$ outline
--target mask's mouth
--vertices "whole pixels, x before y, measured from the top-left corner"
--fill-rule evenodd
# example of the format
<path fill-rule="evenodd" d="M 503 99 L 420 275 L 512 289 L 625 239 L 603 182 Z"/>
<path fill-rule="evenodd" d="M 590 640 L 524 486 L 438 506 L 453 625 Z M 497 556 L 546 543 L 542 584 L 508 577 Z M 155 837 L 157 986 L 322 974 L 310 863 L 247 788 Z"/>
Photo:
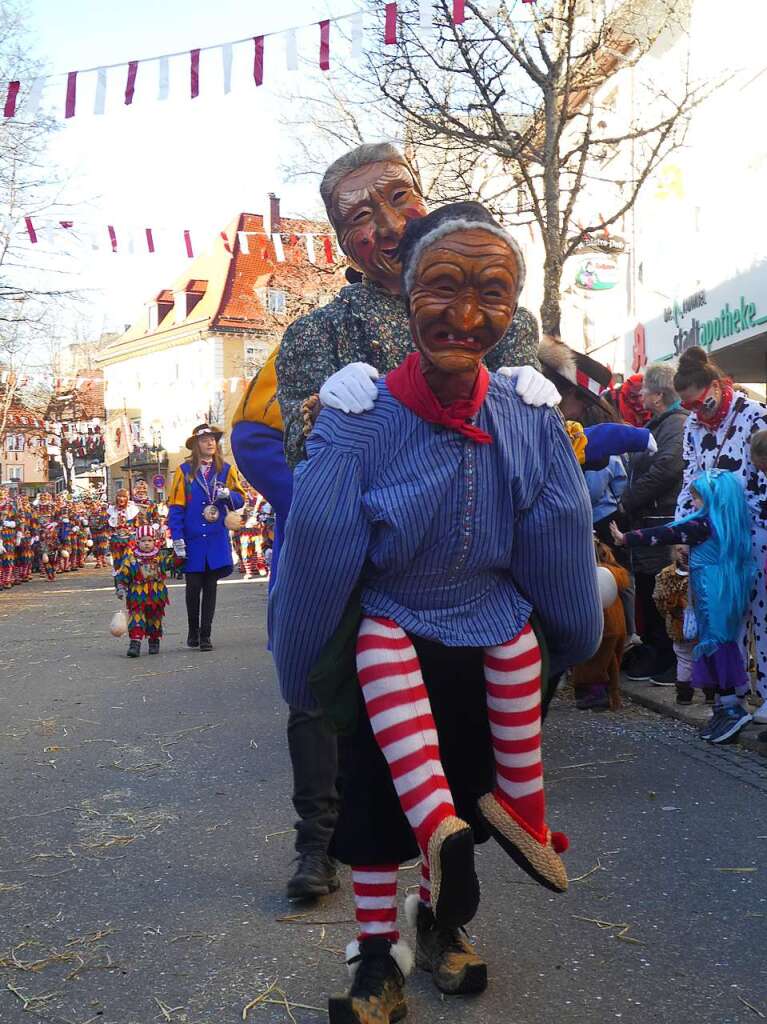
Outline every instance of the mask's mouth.
<path fill-rule="evenodd" d="M 474 352 L 482 352 L 486 347 L 486 342 L 482 339 L 475 335 L 462 335 L 440 329 L 430 335 L 429 340 L 432 347 L 437 348 L 456 348 L 463 349 Z"/>

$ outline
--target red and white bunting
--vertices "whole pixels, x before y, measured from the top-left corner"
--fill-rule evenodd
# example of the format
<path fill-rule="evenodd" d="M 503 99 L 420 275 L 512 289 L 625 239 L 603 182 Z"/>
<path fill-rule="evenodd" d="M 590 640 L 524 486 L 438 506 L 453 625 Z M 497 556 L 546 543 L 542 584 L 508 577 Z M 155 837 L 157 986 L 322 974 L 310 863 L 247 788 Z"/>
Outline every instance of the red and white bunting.
<path fill-rule="evenodd" d="M 12 217 L 6 216 L 3 221 L 2 231 L 9 236 L 17 233 L 33 245 L 43 243 L 54 248 L 61 238 L 60 231 L 65 231 L 77 242 L 90 245 L 94 250 L 106 250 L 119 255 L 151 255 L 170 248 L 191 259 L 202 250 L 194 243 L 192 229 L 137 227 L 108 224 L 102 227 L 70 220 L 43 220 L 29 216 L 23 217 L 23 227 L 18 227 Z M 272 232 L 265 221 L 265 231 L 237 231 L 240 254 L 255 255 L 281 263 L 286 262 L 286 239 L 294 248 L 296 239 L 302 240 L 307 261 L 315 265 L 324 257 L 324 262 L 331 265 L 345 258 L 334 235 L 311 232 Z M 234 256 L 234 249 L 226 232 L 220 231 L 219 241 L 227 253 Z M 322 248 L 318 252 L 317 241 Z M 257 239 L 263 240 L 259 246 Z"/>
<path fill-rule="evenodd" d="M 33 116 L 39 107 L 43 89 L 54 85 L 60 88 L 63 80 L 63 117 L 69 119 L 84 111 L 81 96 L 84 86 L 93 98 L 87 105 L 94 115 L 103 115 L 107 110 L 108 78 L 117 76 L 125 106 L 133 106 L 140 66 L 154 61 L 158 66 L 157 101 L 167 100 L 170 94 L 170 60 L 186 58 L 189 70 L 189 99 L 198 99 L 206 86 L 202 55 L 214 49 L 221 51 L 224 95 L 231 92 L 234 47 L 247 44 L 253 46 L 253 81 L 257 87 L 265 83 L 265 50 L 272 50 L 265 40 L 282 35 L 285 51 L 285 67 L 292 72 L 299 67 L 298 32 L 317 31 L 314 61 L 321 71 L 331 70 L 331 28 L 347 22 L 351 38 L 351 58 L 358 59 L 364 53 L 363 12 L 354 11 L 343 15 L 273 33 L 255 34 L 247 38 L 179 52 L 133 60 L 120 64 L 73 70 L 65 74 L 39 77 L 25 81 L 20 77 L 0 82 L 0 101 L 3 105 L 3 116 L 8 119 L 22 115 Z M 404 15 L 395 1 L 384 5 L 384 44 L 396 45 L 398 41 L 398 25 Z M 418 23 L 422 29 L 434 24 L 433 0 L 419 0 L 417 11 Z M 462 25 L 466 21 L 465 0 L 452 0 L 450 7 L 453 24 Z M 535 0 L 522 0 L 529 4 Z"/>

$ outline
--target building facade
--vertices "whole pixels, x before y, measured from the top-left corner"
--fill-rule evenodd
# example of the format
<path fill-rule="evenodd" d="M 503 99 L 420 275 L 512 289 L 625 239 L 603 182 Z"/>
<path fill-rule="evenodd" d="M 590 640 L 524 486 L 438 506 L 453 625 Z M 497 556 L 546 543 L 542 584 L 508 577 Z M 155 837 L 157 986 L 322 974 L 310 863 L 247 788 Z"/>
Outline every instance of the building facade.
<path fill-rule="evenodd" d="M 330 300 L 344 280 L 328 224 L 281 217 L 278 198 L 272 197 L 269 232 L 261 215 L 241 213 L 220 234 L 209 251 L 193 260 L 170 287 L 159 288 L 133 325 L 99 354 L 98 363 L 104 372 L 107 418 L 119 417 L 128 434 L 128 454 L 109 465 L 110 493 L 120 486 L 131 488 L 138 479 L 146 480 L 151 495 L 162 498 L 170 476 L 187 454 L 184 442 L 196 424 L 206 421 L 228 428 L 247 381 L 279 341 L 286 326 L 301 313 Z"/>

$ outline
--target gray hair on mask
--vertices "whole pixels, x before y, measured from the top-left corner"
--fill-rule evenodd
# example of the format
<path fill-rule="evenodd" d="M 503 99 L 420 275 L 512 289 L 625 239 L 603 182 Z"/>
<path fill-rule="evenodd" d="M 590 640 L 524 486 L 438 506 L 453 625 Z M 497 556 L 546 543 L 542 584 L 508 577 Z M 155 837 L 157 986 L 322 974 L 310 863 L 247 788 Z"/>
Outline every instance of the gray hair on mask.
<path fill-rule="evenodd" d="M 329 219 L 334 228 L 336 227 L 332 209 L 333 192 L 344 177 L 363 167 L 377 162 L 389 162 L 403 165 L 409 170 L 418 189 L 422 194 L 422 188 L 419 176 L 414 168 L 396 146 L 387 142 L 381 142 L 361 145 L 339 157 L 327 168 L 320 185 L 320 193 Z"/>
<path fill-rule="evenodd" d="M 519 273 L 515 298 L 517 300 L 524 286 L 526 275 L 526 264 L 521 249 L 513 237 L 499 225 L 482 220 L 459 217 L 454 219 L 443 220 L 427 233 L 421 237 L 407 254 L 403 256 L 403 295 L 409 296 L 418 264 L 425 251 L 446 235 L 458 231 L 474 229 L 481 229 L 499 237 L 510 247 L 516 259 Z"/>

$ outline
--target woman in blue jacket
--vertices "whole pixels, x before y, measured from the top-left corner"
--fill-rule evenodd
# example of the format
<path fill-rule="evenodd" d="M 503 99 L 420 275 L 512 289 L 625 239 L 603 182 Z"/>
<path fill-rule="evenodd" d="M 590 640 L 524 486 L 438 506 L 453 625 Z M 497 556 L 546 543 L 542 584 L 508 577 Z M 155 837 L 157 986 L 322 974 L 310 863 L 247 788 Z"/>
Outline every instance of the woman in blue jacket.
<path fill-rule="evenodd" d="M 196 426 L 185 444 L 192 454 L 175 472 L 168 499 L 168 522 L 177 556 L 185 558 L 186 597 L 189 631 L 186 645 L 205 651 L 212 651 L 211 632 L 216 602 L 216 581 L 232 573 L 233 563 L 229 532 L 225 523 L 226 512 L 240 508 L 244 505 L 245 492 L 237 469 L 223 461 L 219 442 L 224 432 L 205 423 Z"/>

